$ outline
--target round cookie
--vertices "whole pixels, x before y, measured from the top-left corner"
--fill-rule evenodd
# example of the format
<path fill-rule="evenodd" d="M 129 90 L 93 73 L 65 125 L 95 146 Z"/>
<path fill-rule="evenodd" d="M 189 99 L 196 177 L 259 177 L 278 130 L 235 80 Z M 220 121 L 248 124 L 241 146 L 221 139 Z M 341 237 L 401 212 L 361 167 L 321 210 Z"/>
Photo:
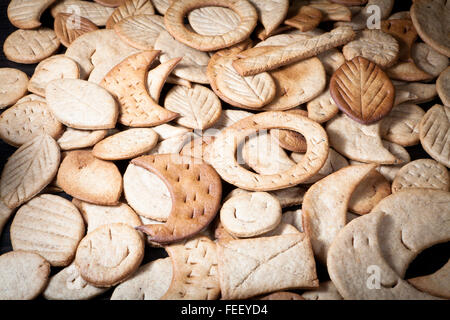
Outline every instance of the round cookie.
<path fill-rule="evenodd" d="M 450 168 L 450 148 L 448 143 L 450 134 L 450 107 L 436 104 L 426 112 L 419 125 L 420 142 L 425 150 L 432 158 Z"/>
<path fill-rule="evenodd" d="M 256 236 L 270 231 L 277 227 L 281 220 L 281 207 L 279 201 L 268 193 L 262 192 L 255 192 L 233 197 L 227 200 L 222 206 L 220 213 L 220 219 L 223 226 L 228 232 L 234 236 L 243 238 Z"/>
<path fill-rule="evenodd" d="M 38 254 L 22 251 L 12 251 L 0 256 L 0 286 L 3 290 L 0 290 L 0 300 L 31 300 L 37 297 L 45 288 L 47 284 L 50 271 L 50 266 L 48 262 Z"/>
<path fill-rule="evenodd" d="M 365 215 L 353 220 L 344 227 L 335 238 L 329 250 L 327 261 L 327 267 L 332 281 L 339 293 L 345 299 L 371 300 L 376 299 L 388 300 L 393 299 L 434 299 L 430 295 L 417 290 L 399 276 L 397 272 L 392 268 L 386 259 L 380 247 L 380 238 L 378 235 L 381 230 L 381 224 L 386 215 L 382 212 L 376 211 L 375 212 Z M 368 273 L 370 266 L 377 266 L 381 275 L 380 285 L 375 291 L 373 286 L 367 285 L 371 273 Z M 398 240 L 400 243 L 401 239 L 397 234 L 393 234 Z"/>
<path fill-rule="evenodd" d="M 12 247 L 16 250 L 23 250 L 38 253 L 43 257 L 53 266 L 67 266 L 72 262 L 79 242 L 83 236 L 85 231 L 83 219 L 75 206 L 67 200 L 59 196 L 47 194 L 43 194 L 34 198 L 20 208 L 17 212 L 12 223 L 10 232 Z"/>
<path fill-rule="evenodd" d="M 447 168 L 435 160 L 429 159 L 418 159 L 407 164 L 399 170 L 392 184 L 392 192 L 394 193 L 407 188 L 428 188 L 449 191 L 450 179 Z"/>
<path fill-rule="evenodd" d="M 449 106 L 450 106 L 450 67 L 447 67 L 439 76 L 436 81 L 436 89 L 439 96 L 439 97 L 444 105 Z"/>
<path fill-rule="evenodd" d="M 87 235 L 80 243 L 76 252 L 75 263 L 79 269 L 81 277 L 89 283 L 96 286 L 105 287 L 116 285 L 124 280 L 137 270 L 144 256 L 144 241 L 138 232 L 128 225 L 119 223 L 101 226 Z"/>
<path fill-rule="evenodd" d="M 412 21 L 418 33 L 423 41 L 442 54 L 450 58 L 450 39 L 448 36 L 448 31 L 450 16 L 450 8 L 446 0 L 421 0 L 417 1 L 414 1 L 410 11 Z"/>
<path fill-rule="evenodd" d="M 411 55 L 414 61 L 419 68 L 430 74 L 436 78 L 449 64 L 449 60 L 447 56 L 441 54 L 425 43 L 415 43 L 411 48 Z"/>
<path fill-rule="evenodd" d="M 23 72 L 17 69 L 11 68 L 0 68 L 0 110 L 5 108 L 14 104 L 21 98 L 26 94 L 29 80 L 27 75 Z"/>
<path fill-rule="evenodd" d="M 380 130 L 381 136 L 384 140 L 404 146 L 412 146 L 418 144 L 420 140 L 419 137 L 419 124 L 425 113 L 423 109 L 417 105 L 413 104 L 402 104 L 394 107 L 388 115 L 380 121 L 380 126 L 381 126 Z"/>
<path fill-rule="evenodd" d="M 2 48 L 7 59 L 18 63 L 31 64 L 37 63 L 52 55 L 60 47 L 60 42 L 55 33 L 52 29 L 42 27 L 42 28 L 31 30 L 24 30 L 20 29 L 15 31 L 7 37 Z"/>
<path fill-rule="evenodd" d="M 346 60 L 351 60 L 356 57 L 359 56 L 363 57 L 375 63 L 383 68 L 387 68 L 393 65 L 397 60 L 399 56 L 399 45 L 395 38 L 388 34 L 380 30 L 374 29 L 370 29 L 368 30 L 364 30 L 358 33 L 355 40 L 348 43 L 343 47 L 342 51 Z"/>

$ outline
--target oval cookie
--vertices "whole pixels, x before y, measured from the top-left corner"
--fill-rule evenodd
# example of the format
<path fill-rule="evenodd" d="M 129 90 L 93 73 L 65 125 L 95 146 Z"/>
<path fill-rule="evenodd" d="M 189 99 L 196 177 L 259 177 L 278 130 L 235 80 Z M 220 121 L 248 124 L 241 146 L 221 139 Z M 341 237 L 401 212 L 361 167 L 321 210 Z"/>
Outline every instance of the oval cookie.
<path fill-rule="evenodd" d="M 132 128 L 113 135 L 101 141 L 94 146 L 92 152 L 95 157 L 105 160 L 119 160 L 130 159 L 143 154 L 151 150 L 158 142 L 158 135 L 152 128 Z"/>
<path fill-rule="evenodd" d="M 114 128 L 118 117 L 118 109 L 117 104 L 113 97 L 104 89 L 97 84 L 83 80 L 75 79 L 60 79 L 51 81 L 46 88 L 46 97 L 49 108 L 57 119 L 66 125 L 76 129 L 103 129 Z"/>
<path fill-rule="evenodd" d="M 44 194 L 34 198 L 19 209 L 15 216 L 11 226 L 11 242 L 14 250 L 23 250 L 37 253 L 43 257 L 53 266 L 66 266 L 70 264 L 75 256 L 75 252 L 79 242 L 84 234 L 84 222 L 79 212 L 75 206 L 67 200 L 58 196 L 48 194 Z"/>

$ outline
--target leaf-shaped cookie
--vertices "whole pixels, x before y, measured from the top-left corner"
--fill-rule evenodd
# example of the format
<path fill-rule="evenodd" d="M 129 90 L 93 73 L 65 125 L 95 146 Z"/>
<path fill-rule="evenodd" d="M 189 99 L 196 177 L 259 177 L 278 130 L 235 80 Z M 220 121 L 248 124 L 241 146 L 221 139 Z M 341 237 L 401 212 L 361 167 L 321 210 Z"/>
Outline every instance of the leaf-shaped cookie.
<path fill-rule="evenodd" d="M 153 49 L 154 44 L 160 33 L 165 30 L 164 21 L 164 17 L 157 15 L 142 14 L 140 15 L 134 15 L 123 19 L 114 25 L 114 29 L 123 41 L 136 48 L 144 50 L 148 50 Z"/>
<path fill-rule="evenodd" d="M 83 34 L 92 31 L 99 29 L 95 24 L 88 19 L 74 14 L 66 13 L 58 13 L 55 18 L 54 23 L 54 29 L 56 34 L 58 38 L 64 46 L 68 47 L 74 40 Z"/>
<path fill-rule="evenodd" d="M 375 64 L 361 57 L 357 57 L 348 61 L 335 72 L 330 80 L 330 93 L 338 108 L 354 120 L 363 124 L 371 124 L 376 122 L 388 114 L 393 106 L 395 94 L 394 86 L 387 75 Z"/>
<path fill-rule="evenodd" d="M 170 6 L 170 1 L 172 0 L 151 0 L 152 3 L 156 9 L 160 14 L 164 15 L 166 11 Z"/>
<path fill-rule="evenodd" d="M 238 15 L 232 10 L 227 8 L 221 7 L 210 6 L 192 10 L 188 15 L 189 23 L 194 31 L 200 34 L 205 35 L 221 35 L 226 33 L 234 29 L 239 25 L 240 21 L 239 15 Z"/>
<path fill-rule="evenodd" d="M 233 68 L 232 63 L 236 58 L 236 54 L 240 52 L 240 48 L 230 49 L 230 55 L 216 53 L 210 60 L 207 70 L 207 74 L 212 88 L 219 97 L 226 102 L 234 106 L 247 109 L 259 109 L 273 100 L 276 94 L 276 86 L 274 81 L 270 74 L 265 72 L 252 76 L 243 77 Z"/>
<path fill-rule="evenodd" d="M 45 186 L 51 182 L 57 172 L 60 161 L 60 153 L 59 146 L 53 138 L 46 134 L 42 134 L 33 138 L 16 150 L 6 163 L 1 176 L 0 185 L 0 196 L 4 203 L 10 208 L 15 208 L 27 201 L 42 190 Z"/>
<path fill-rule="evenodd" d="M 111 29 L 115 26 L 114 25 L 123 19 L 130 16 L 144 14 L 154 14 L 155 12 L 151 0 L 126 0 L 123 4 L 115 9 L 109 18 L 106 23 L 106 28 Z"/>
<path fill-rule="evenodd" d="M 419 126 L 420 139 L 422 146 L 429 155 L 437 161 L 448 167 L 450 167 L 450 107 L 437 104 L 427 111 L 427 112 L 422 119 Z"/>
<path fill-rule="evenodd" d="M 268 35 L 279 26 L 283 21 L 287 14 L 289 5 L 289 0 L 249 0 L 255 7 L 258 13 L 258 17 L 264 28 Z"/>
<path fill-rule="evenodd" d="M 169 110 L 179 113 L 181 116 L 175 120 L 179 124 L 190 128 L 203 130 L 210 127 L 219 119 L 221 112 L 221 103 L 218 97 L 209 89 L 203 86 L 195 84 L 191 89 L 183 86 L 174 86 L 168 93 L 164 103 L 164 107 Z"/>
<path fill-rule="evenodd" d="M 118 108 L 115 99 L 105 89 L 94 83 L 82 80 L 74 79 L 58 79 L 50 82 L 46 88 L 46 97 L 49 108 L 57 119 L 61 122 L 70 127 L 78 129 L 105 129 L 114 128 L 118 117 Z"/>
<path fill-rule="evenodd" d="M 104 26 L 106 23 L 109 17 L 113 12 L 115 8 L 106 7 L 100 4 L 92 2 L 80 0 L 65 0 L 61 1 L 51 8 L 51 13 L 54 18 L 58 13 L 62 13 L 75 14 L 83 17 L 91 21 L 98 26 Z"/>

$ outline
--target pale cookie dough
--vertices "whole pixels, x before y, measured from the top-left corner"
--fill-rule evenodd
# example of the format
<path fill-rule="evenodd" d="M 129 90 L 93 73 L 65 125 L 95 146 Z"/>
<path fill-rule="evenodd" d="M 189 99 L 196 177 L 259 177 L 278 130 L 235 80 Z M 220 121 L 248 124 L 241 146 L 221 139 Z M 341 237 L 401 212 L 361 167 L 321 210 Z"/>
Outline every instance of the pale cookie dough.
<path fill-rule="evenodd" d="M 103 287 L 108 287 L 120 283 L 137 270 L 144 256 L 144 241 L 138 232 L 128 225 L 120 223 L 101 226 L 87 235 L 80 243 L 78 247 L 75 259 L 75 263 L 79 270 L 82 278 L 92 285 Z"/>
<path fill-rule="evenodd" d="M 19 29 L 10 34 L 6 39 L 3 46 L 4 53 L 7 59 L 18 63 L 29 64 L 37 63 L 54 54 L 60 46 L 60 42 L 55 33 L 52 29 L 42 27 L 42 28 L 31 30 L 25 30 Z"/>
<path fill-rule="evenodd" d="M 340 114 L 328 122 L 326 128 L 330 144 L 336 151 L 350 159 L 362 162 L 371 162 L 381 164 L 397 164 L 401 161 L 398 159 L 383 146 L 380 134 L 380 122 L 370 125 L 363 125 L 351 119 L 344 114 Z"/>
<path fill-rule="evenodd" d="M 160 221 L 166 221 L 168 218 L 172 209 L 172 199 L 169 190 L 164 182 L 155 174 L 150 172 L 150 171 L 130 163 L 126 170 L 123 178 L 124 182 L 124 194 L 129 205 L 141 216 Z"/>
<path fill-rule="evenodd" d="M 50 300 L 86 300 L 94 298 L 102 293 L 106 292 L 107 288 L 101 288 L 90 285 L 81 277 L 77 266 L 73 262 L 71 265 L 65 268 L 50 278 L 48 285 L 43 294 L 44 298 Z"/>
<path fill-rule="evenodd" d="M 47 284 L 50 271 L 50 266 L 48 262 L 38 254 L 24 251 L 12 251 L 0 256 L 0 286 L 2 289 L 0 292 L 0 300 L 31 300 L 37 297 L 45 288 Z"/>
<path fill-rule="evenodd" d="M 392 185 L 392 192 L 394 193 L 407 188 L 422 188 L 437 189 L 447 191 L 449 191 L 450 181 L 448 170 L 446 167 L 434 160 L 430 159 L 418 159 L 407 164 L 400 169 L 394 179 Z"/>
<path fill-rule="evenodd" d="M 168 290 L 172 280 L 172 263 L 170 258 L 163 258 L 151 262 L 141 266 L 134 275 L 116 287 L 111 297 L 111 300 L 159 300 L 166 292 Z"/>
<path fill-rule="evenodd" d="M 9 68 L 0 68 L 0 110 L 5 108 L 14 104 L 21 98 L 26 94 L 29 80 L 27 75 L 23 72 L 17 69 Z"/>
<path fill-rule="evenodd" d="M 450 168 L 450 144 L 448 143 L 450 134 L 450 107 L 436 104 L 430 109 L 427 112 L 423 117 L 419 125 L 420 142 L 425 150 L 432 158 Z"/>
<path fill-rule="evenodd" d="M 75 206 L 67 200 L 59 196 L 47 194 L 43 194 L 34 198 L 20 208 L 17 212 L 13 220 L 10 231 L 13 250 L 23 250 L 39 254 L 43 257 L 53 266 L 66 266 L 70 264 L 75 256 L 75 252 L 79 242 L 84 235 L 85 231 L 83 219 Z"/>
<path fill-rule="evenodd" d="M 226 230 L 234 236 L 242 238 L 256 236 L 272 230 L 277 227 L 281 220 L 281 207 L 279 201 L 268 193 L 262 192 L 254 192 L 233 197 L 226 201 L 222 206 L 220 213 L 220 219 L 223 226 Z"/>
<path fill-rule="evenodd" d="M 32 76 L 28 85 L 28 90 L 31 92 L 45 97 L 45 91 L 47 84 L 53 80 L 58 79 L 78 79 L 80 74 L 79 68 L 76 62 L 69 58 L 64 55 L 56 55 L 48 58 L 40 62 L 37 66 Z"/>

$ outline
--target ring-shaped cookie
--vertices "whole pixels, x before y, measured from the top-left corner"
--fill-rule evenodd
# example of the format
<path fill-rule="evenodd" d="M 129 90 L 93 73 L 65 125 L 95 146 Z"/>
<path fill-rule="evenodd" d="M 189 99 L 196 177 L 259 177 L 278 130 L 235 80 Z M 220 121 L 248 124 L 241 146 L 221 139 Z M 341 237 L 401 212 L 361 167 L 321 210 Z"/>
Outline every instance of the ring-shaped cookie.
<path fill-rule="evenodd" d="M 256 26 L 258 17 L 256 10 L 249 1 L 245 0 L 190 0 L 186 1 L 173 1 L 172 4 L 166 12 L 164 20 L 168 32 L 177 40 L 189 46 L 202 51 L 213 51 L 231 46 L 245 40 L 251 33 Z M 208 36 L 199 34 L 188 30 L 184 24 L 184 19 L 187 14 L 193 10 L 209 6 L 216 6 L 229 8 L 239 15 L 240 19 L 240 24 L 234 29 L 222 35 Z"/>
<path fill-rule="evenodd" d="M 245 118 L 232 125 L 221 132 L 211 146 L 210 162 L 222 178 L 228 182 L 243 189 L 255 191 L 267 191 L 281 189 L 296 185 L 308 179 L 317 173 L 321 169 L 327 158 L 329 149 L 328 138 L 326 132 L 318 123 L 303 116 L 290 113 L 274 111 L 261 113 Z M 295 131 L 303 135 L 307 143 L 307 150 L 303 159 L 286 171 L 277 174 L 265 175 L 261 175 L 247 170 L 238 163 L 235 156 L 239 145 L 243 142 L 245 138 L 265 129 L 286 129 Z"/>

